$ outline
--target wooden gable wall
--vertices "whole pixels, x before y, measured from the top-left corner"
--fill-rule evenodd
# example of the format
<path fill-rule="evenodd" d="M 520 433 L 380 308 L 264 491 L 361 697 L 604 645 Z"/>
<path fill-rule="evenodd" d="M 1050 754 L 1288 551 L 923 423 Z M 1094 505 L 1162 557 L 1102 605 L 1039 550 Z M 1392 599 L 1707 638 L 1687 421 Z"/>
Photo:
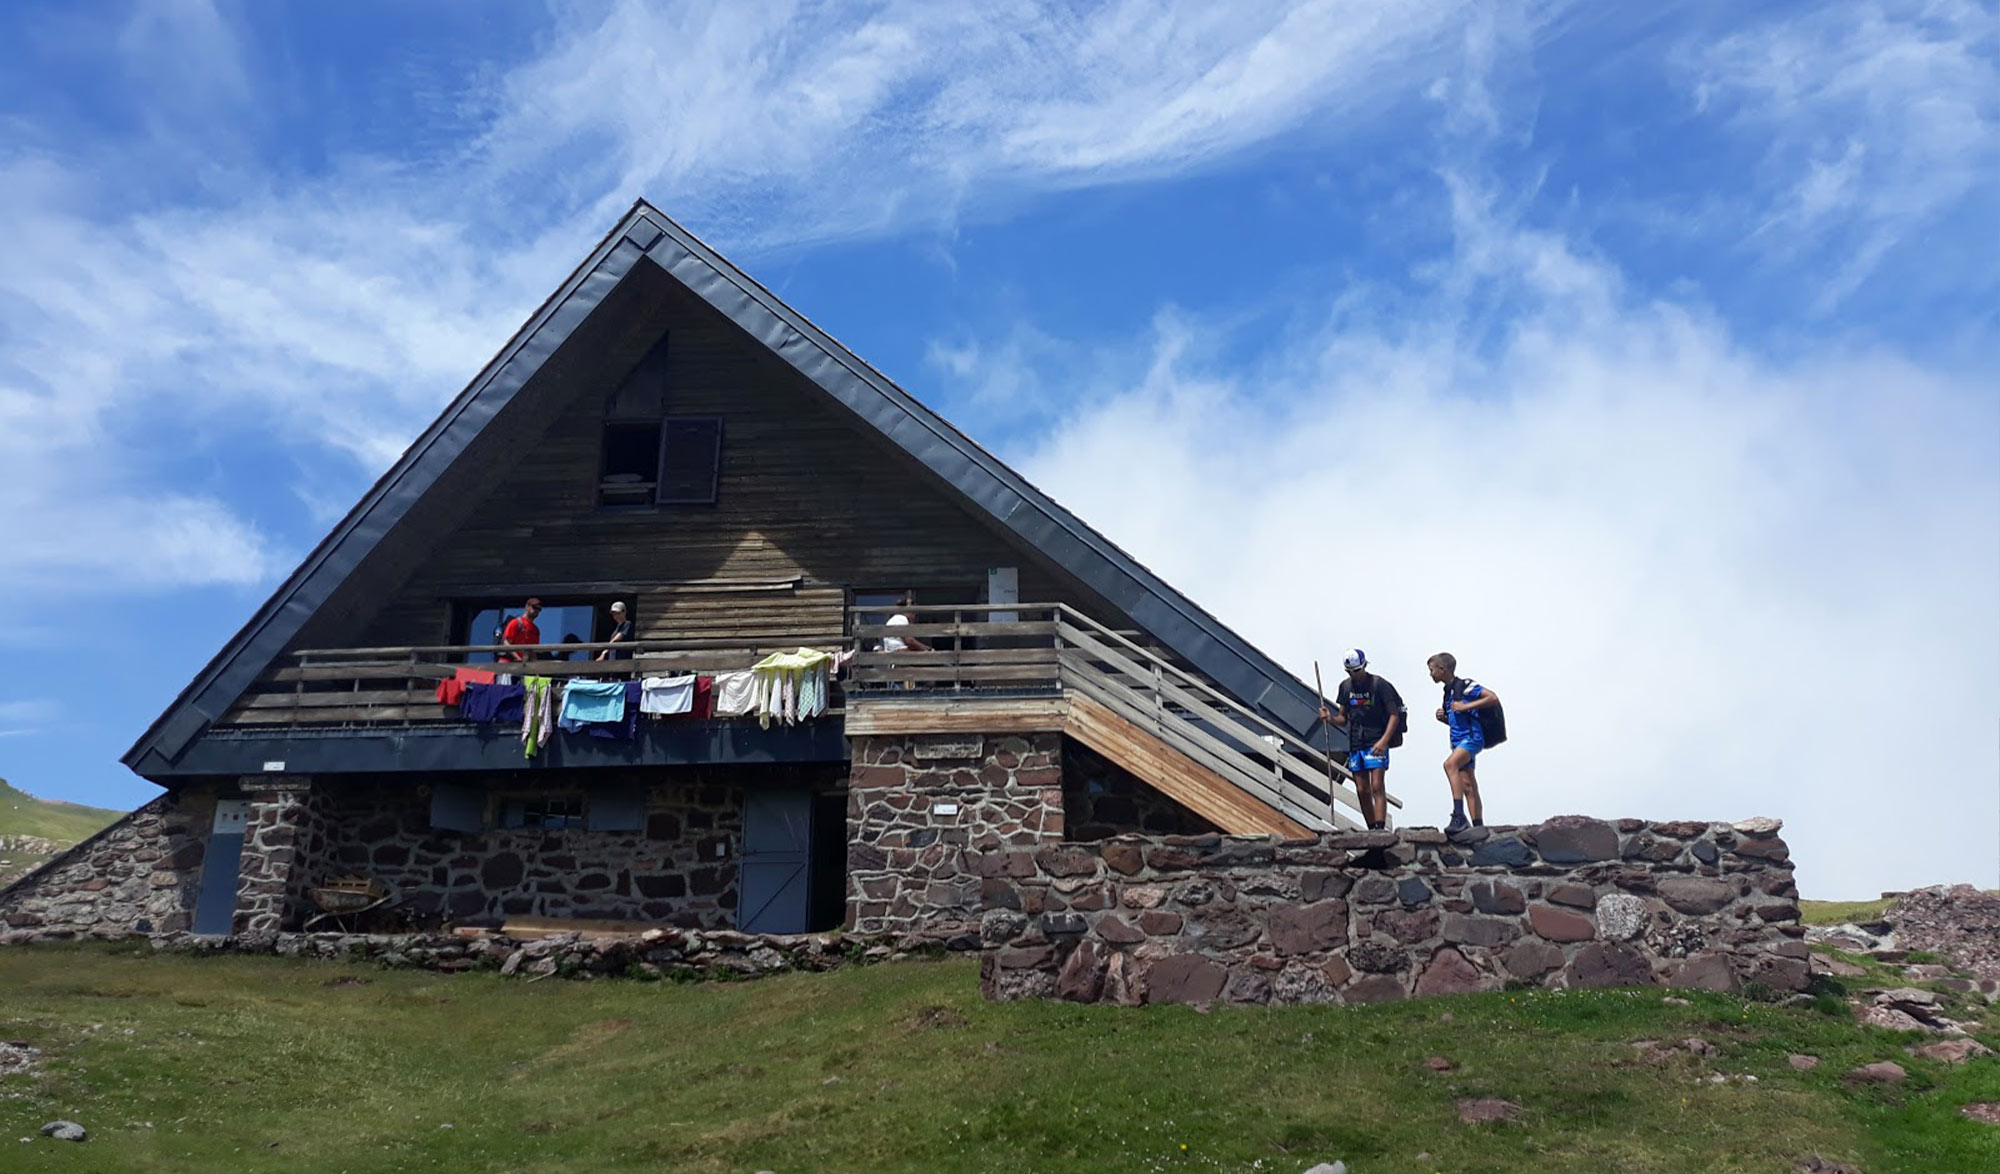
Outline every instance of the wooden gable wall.
<path fill-rule="evenodd" d="M 629 513 L 603 511 L 596 503 L 604 406 L 619 377 L 605 372 L 575 381 L 545 407 L 547 427 L 500 459 L 509 462 L 441 534 L 431 539 L 401 585 L 382 591 L 371 617 L 358 616 L 350 639 L 313 624 L 298 647 L 389 646 L 446 642 L 452 599 L 564 592 L 632 597 L 640 637 L 746 636 L 831 638 L 843 631 L 844 588 L 980 587 L 990 566 L 1019 566 L 1022 600 L 1069 602 L 1118 627 L 1128 625 L 1111 607 L 968 510 L 925 469 L 829 401 L 799 374 L 696 297 L 662 276 L 647 300 L 646 340 L 668 335 L 669 412 L 724 419 L 718 502 Z M 644 350 L 630 345 L 621 372 Z"/>

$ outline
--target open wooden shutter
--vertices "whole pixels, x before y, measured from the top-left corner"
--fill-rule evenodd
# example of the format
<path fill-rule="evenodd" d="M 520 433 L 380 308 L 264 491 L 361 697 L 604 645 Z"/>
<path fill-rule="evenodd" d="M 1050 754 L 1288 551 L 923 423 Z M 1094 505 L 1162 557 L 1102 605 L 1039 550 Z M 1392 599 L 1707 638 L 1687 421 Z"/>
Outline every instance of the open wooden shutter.
<path fill-rule="evenodd" d="M 662 504 L 713 504 L 717 498 L 723 420 L 715 417 L 668 417 L 662 427 L 657 503 Z"/>

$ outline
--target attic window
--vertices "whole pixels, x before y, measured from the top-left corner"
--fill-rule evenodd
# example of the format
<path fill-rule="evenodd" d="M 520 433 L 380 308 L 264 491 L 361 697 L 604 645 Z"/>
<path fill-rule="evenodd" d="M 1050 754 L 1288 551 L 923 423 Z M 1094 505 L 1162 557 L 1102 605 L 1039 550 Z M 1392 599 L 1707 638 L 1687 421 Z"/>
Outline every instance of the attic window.
<path fill-rule="evenodd" d="M 656 502 L 668 384 L 668 339 L 659 340 L 610 395 L 605 403 L 601 461 L 597 498 L 600 508 L 649 507 Z"/>

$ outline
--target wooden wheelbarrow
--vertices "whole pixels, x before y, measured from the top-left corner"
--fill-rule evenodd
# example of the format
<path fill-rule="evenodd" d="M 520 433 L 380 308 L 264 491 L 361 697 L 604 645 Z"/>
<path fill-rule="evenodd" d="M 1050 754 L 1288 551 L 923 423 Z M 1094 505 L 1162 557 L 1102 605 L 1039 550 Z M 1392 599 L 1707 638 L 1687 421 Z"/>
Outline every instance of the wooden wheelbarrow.
<path fill-rule="evenodd" d="M 310 932 L 319 923 L 331 920 L 344 932 L 351 932 L 351 919 L 390 903 L 394 897 L 392 890 L 380 880 L 354 875 L 331 879 L 323 885 L 310 888 L 308 894 L 314 905 L 322 911 L 303 922 L 302 930 Z"/>

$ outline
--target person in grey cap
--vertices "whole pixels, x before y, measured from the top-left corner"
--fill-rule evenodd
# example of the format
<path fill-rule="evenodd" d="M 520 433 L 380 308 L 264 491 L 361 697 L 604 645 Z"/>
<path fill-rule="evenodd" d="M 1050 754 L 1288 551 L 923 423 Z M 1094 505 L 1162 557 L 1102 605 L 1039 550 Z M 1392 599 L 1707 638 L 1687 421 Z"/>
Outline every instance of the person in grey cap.
<path fill-rule="evenodd" d="M 611 603 L 609 608 L 614 626 L 608 640 L 613 643 L 623 643 L 632 641 L 634 629 L 632 623 L 627 617 L 626 605 L 621 601 Z M 606 649 L 599 653 L 596 659 L 600 661 L 633 658 L 630 650 Z"/>
<path fill-rule="evenodd" d="M 1355 781 L 1361 808 L 1370 830 L 1387 828 L 1386 776 L 1390 749 L 1401 745 L 1407 719 L 1405 704 L 1393 684 L 1368 671 L 1366 654 L 1360 649 L 1349 649 L 1342 660 L 1348 677 L 1338 685 L 1335 705 L 1331 710 L 1322 704 L 1321 718 L 1346 730 L 1350 748 L 1347 766 Z"/>

